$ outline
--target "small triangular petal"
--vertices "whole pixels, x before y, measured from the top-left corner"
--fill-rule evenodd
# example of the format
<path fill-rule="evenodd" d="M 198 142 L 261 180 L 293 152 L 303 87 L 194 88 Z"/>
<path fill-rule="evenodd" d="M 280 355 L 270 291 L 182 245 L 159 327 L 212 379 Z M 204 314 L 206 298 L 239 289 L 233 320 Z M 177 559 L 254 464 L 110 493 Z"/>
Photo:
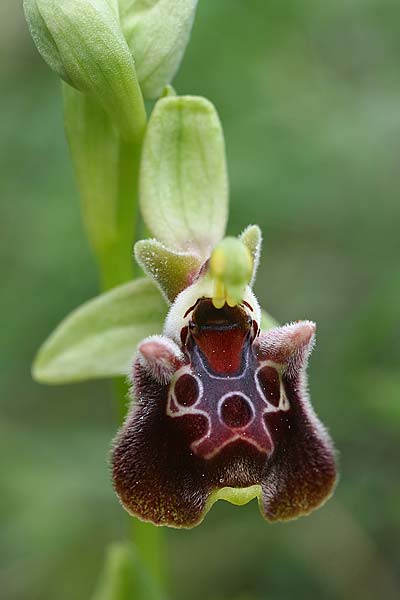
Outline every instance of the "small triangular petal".
<path fill-rule="evenodd" d="M 253 271 L 250 283 L 251 286 L 254 282 L 259 263 L 261 253 L 262 241 L 262 233 L 260 228 L 256 225 L 250 225 L 244 230 L 240 236 L 241 241 L 245 244 L 248 249 L 249 250 L 253 260 Z"/>
<path fill-rule="evenodd" d="M 156 240 L 143 240 L 136 243 L 135 248 L 135 258 L 144 271 L 153 278 L 169 302 L 173 302 L 178 294 L 184 289 L 193 283 L 195 277 L 201 268 L 202 262 L 199 256 L 195 254 L 172 251 Z"/>

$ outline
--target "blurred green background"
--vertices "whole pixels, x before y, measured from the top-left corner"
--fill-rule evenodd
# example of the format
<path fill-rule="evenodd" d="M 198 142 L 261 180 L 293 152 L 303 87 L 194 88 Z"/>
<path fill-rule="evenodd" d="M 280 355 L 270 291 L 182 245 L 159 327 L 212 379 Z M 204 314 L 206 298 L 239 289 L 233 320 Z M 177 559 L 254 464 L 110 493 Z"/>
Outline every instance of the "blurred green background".
<path fill-rule="evenodd" d="M 192 531 L 165 531 L 173 600 L 250 600 L 374 598 L 400 598 L 400 234 L 400 2 L 392 0 L 201 0 L 189 50 L 175 83 L 179 92 L 206 95 L 216 104 L 224 126 L 231 179 L 231 233 L 237 233 L 249 223 L 257 222 L 264 231 L 264 251 L 256 288 L 263 305 L 281 322 L 310 317 L 318 322 L 318 343 L 309 367 L 313 404 L 331 431 L 339 451 L 341 479 L 334 498 L 321 510 L 294 523 L 269 525 L 261 521 L 255 501 L 241 509 L 221 502 L 215 506 L 202 526 Z M 124 537 L 128 522 L 111 489 L 106 458 L 118 421 L 108 383 L 46 388 L 31 382 L 29 367 L 36 348 L 66 313 L 97 293 L 97 277 L 80 222 L 79 207 L 63 131 L 59 83 L 39 57 L 26 30 L 19 1 L 0 0 L 0 66 L 1 312 L 0 361 L 1 377 L 0 452 L 0 597 L 9 600 L 89 600 L 102 566 L 106 544 Z"/>

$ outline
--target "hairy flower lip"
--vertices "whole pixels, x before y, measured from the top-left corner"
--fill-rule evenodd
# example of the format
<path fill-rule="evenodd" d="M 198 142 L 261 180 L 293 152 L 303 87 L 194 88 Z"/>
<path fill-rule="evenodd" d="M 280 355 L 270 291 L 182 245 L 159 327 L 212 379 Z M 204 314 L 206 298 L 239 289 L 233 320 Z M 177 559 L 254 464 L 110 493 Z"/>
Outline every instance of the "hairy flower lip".
<path fill-rule="evenodd" d="M 207 352 L 200 357 L 201 346 L 191 340 L 188 346 L 177 344 L 167 337 L 159 336 L 150 343 L 144 341 L 139 348 L 146 350 L 135 363 L 133 381 L 137 401 L 116 440 L 113 458 L 113 475 L 115 488 L 128 512 L 154 524 L 182 528 L 194 527 L 200 523 L 213 503 L 220 498 L 242 505 L 256 496 L 262 515 L 269 521 L 290 520 L 309 513 L 322 504 L 331 496 L 336 483 L 335 451 L 329 435 L 312 408 L 307 391 L 306 366 L 314 341 L 315 323 L 302 321 L 273 329 L 259 335 L 252 343 L 248 336 L 244 349 L 247 357 L 239 370 L 217 372 L 212 346 L 203 345 Z M 231 356 L 236 356 L 238 348 L 243 348 L 240 340 L 232 346 L 230 334 L 237 335 L 237 330 L 224 330 L 227 337 L 213 338 L 220 342 L 218 364 L 227 367 Z M 196 306 L 209 306 L 210 298 L 201 298 Z M 251 309 L 245 306 L 235 309 L 234 314 Z M 252 410 L 251 419 L 246 412 L 247 402 Z"/>
<path fill-rule="evenodd" d="M 127 511 L 145 521 L 177 528 L 189 528 L 198 525 L 216 500 L 225 499 L 239 506 L 257 497 L 261 514 L 269 521 L 290 520 L 310 512 L 322 504 L 331 494 L 336 482 L 335 452 L 329 435 L 312 408 L 307 389 L 306 366 L 315 340 L 315 324 L 310 321 L 299 321 L 261 331 L 261 309 L 249 284 L 238 294 L 230 294 L 220 289 L 207 260 L 199 265 L 193 282 L 175 295 L 164 325 L 163 335 L 147 338 L 140 344 L 132 372 L 132 391 L 136 400 L 115 442 L 113 454 L 113 478 L 115 490 Z M 261 236 L 257 228 L 252 227 L 244 232 L 243 242 L 250 252 L 254 267 L 257 263 Z M 169 276 L 174 278 L 174 269 L 170 268 Z M 176 267 L 188 265 L 175 261 Z M 153 242 L 152 251 L 158 251 Z"/>

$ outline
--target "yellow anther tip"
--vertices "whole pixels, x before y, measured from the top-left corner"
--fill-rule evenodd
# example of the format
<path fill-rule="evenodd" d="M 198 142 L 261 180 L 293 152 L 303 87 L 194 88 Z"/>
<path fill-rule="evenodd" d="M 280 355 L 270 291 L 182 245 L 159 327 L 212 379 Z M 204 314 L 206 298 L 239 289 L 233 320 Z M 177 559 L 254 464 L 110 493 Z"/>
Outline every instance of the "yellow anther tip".
<path fill-rule="evenodd" d="M 213 297 L 212 300 L 213 306 L 217 309 L 222 309 L 225 304 L 225 298 Z"/>

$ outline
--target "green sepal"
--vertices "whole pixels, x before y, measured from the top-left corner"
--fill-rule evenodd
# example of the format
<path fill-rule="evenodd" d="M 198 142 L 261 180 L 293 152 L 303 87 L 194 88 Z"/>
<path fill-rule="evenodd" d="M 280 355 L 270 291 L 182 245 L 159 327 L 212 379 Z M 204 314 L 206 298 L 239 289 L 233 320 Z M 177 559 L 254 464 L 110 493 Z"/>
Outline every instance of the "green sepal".
<path fill-rule="evenodd" d="M 50 67 L 56 71 L 60 77 L 80 91 L 93 95 L 108 113 L 119 128 L 122 135 L 126 140 L 142 140 L 146 122 L 146 115 L 142 96 L 135 69 L 134 61 L 123 35 L 116 12 L 117 7 L 114 0 L 24 0 L 25 13 L 32 36 L 39 51 Z"/>
<path fill-rule="evenodd" d="M 93 596 L 91 600 L 161 600 L 164 598 L 142 562 L 134 545 L 128 542 L 122 543 L 111 544 L 107 550 L 104 568 Z"/>
<path fill-rule="evenodd" d="M 189 40 L 198 0 L 120 0 L 120 16 L 122 28 L 129 47 L 134 58 L 137 74 L 144 97 L 148 99 L 159 97 L 162 93 L 164 86 L 172 81 L 179 67 Z"/>
<path fill-rule="evenodd" d="M 178 96 L 163 98 L 157 102 L 148 125 L 143 147 L 140 182 L 140 199 L 142 213 L 146 224 L 153 236 L 169 247 L 180 251 L 197 253 L 204 259 L 208 258 L 212 249 L 224 235 L 227 218 L 228 204 L 228 187 L 224 140 L 221 125 L 214 107 L 208 100 L 200 97 Z"/>
<path fill-rule="evenodd" d="M 126 375 L 129 371 L 137 344 L 145 337 L 161 332 L 167 311 L 167 306 L 158 289 L 148 278 L 142 278 L 120 286 L 85 303 L 64 319 L 39 350 L 34 362 L 32 372 L 34 377 L 38 382 L 50 384 L 71 383 L 91 379 Z"/>
<path fill-rule="evenodd" d="M 154 279 L 169 302 L 173 302 L 178 294 L 192 283 L 201 268 L 202 262 L 198 255 L 189 253 L 178 252 L 172 251 L 156 240 L 141 240 L 135 244 L 135 257 L 138 263 L 147 274 Z"/>
<path fill-rule="evenodd" d="M 244 230 L 240 236 L 240 240 L 245 244 L 249 251 L 252 257 L 252 268 L 253 270 L 250 282 L 251 286 L 254 282 L 260 259 L 262 242 L 262 233 L 260 228 L 256 225 L 250 225 Z"/>

